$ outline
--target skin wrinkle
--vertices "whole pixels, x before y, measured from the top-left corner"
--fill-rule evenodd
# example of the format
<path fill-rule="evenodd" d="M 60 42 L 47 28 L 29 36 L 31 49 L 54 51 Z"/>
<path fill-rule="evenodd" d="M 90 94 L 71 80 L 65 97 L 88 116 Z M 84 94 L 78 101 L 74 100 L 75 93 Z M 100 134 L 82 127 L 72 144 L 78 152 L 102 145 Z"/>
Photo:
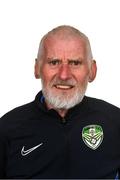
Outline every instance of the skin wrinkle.
<path fill-rule="evenodd" d="M 38 51 L 37 59 L 39 60 L 42 59 L 42 56 L 45 49 L 44 46 L 44 41 L 49 37 L 53 36 L 58 35 L 60 39 L 66 39 L 70 41 L 71 37 L 78 38 L 80 38 L 84 40 L 86 44 L 87 50 L 88 59 L 93 59 L 92 51 L 91 48 L 89 40 L 87 36 L 83 33 L 71 26 L 67 26 L 63 25 L 65 26 L 59 26 L 50 31 L 45 35 L 43 37 L 41 40 Z"/>

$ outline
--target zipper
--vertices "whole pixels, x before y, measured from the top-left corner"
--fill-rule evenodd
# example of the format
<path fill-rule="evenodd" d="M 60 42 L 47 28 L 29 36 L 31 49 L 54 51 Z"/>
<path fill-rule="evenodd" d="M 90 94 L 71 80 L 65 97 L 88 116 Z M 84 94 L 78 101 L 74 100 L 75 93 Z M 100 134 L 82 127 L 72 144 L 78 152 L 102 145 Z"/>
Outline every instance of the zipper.
<path fill-rule="evenodd" d="M 61 123 L 64 124 L 67 122 L 66 118 L 64 117 L 61 119 Z"/>

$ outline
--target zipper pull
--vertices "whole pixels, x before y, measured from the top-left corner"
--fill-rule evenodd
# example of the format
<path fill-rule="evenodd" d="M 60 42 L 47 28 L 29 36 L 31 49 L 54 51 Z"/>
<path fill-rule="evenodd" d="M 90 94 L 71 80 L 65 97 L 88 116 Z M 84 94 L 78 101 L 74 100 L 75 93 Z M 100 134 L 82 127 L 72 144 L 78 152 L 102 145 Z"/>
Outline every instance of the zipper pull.
<path fill-rule="evenodd" d="M 66 123 L 66 119 L 63 117 L 61 121 L 62 121 L 63 125 L 64 124 Z"/>

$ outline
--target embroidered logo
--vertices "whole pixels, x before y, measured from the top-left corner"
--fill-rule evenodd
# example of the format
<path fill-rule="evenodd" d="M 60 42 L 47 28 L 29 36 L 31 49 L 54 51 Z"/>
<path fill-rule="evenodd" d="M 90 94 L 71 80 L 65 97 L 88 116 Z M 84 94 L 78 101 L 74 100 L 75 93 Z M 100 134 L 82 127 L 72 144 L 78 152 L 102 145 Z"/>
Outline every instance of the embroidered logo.
<path fill-rule="evenodd" d="M 25 150 L 25 146 L 24 145 L 21 151 L 21 155 L 24 156 L 28 155 L 30 153 L 42 145 L 44 144 L 42 143 L 40 143 L 40 144 L 31 148 L 27 150 Z"/>
<path fill-rule="evenodd" d="M 103 130 L 101 126 L 99 125 L 89 125 L 85 127 L 84 127 L 82 131 L 82 138 L 85 144 L 90 148 L 94 150 L 98 148 L 102 142 L 103 140 Z"/>

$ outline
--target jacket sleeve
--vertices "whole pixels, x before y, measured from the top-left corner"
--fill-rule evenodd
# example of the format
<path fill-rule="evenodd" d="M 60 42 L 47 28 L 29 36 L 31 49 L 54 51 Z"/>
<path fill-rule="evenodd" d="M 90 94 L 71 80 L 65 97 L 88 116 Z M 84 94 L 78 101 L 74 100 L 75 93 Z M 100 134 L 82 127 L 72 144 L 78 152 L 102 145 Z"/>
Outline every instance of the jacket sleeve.
<path fill-rule="evenodd" d="M 1 137 L 1 133 L 0 136 L 0 179 L 7 177 L 6 176 L 6 158 L 7 160 L 6 155 L 6 145 L 5 140 Z"/>

